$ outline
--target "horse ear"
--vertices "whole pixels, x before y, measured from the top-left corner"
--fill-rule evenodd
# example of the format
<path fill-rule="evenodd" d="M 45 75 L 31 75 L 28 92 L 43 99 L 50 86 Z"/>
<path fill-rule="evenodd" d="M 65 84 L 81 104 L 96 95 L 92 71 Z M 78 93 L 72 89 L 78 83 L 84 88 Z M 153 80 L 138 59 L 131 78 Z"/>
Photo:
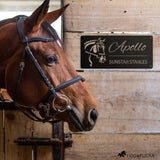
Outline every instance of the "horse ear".
<path fill-rule="evenodd" d="M 67 5 L 66 5 L 63 7 L 57 10 L 51 12 L 46 15 L 45 20 L 49 23 L 51 24 L 52 23 L 56 20 L 63 14 L 65 10 L 69 5 L 68 3 Z"/>
<path fill-rule="evenodd" d="M 45 17 L 46 16 L 48 11 L 49 5 L 50 0 L 45 0 L 40 7 L 39 7 L 34 11 L 30 17 L 26 18 L 26 21 L 25 19 L 24 24 L 25 30 L 29 31 L 29 32 L 33 30 L 34 29 L 38 29 L 41 23 L 44 21 Z"/>

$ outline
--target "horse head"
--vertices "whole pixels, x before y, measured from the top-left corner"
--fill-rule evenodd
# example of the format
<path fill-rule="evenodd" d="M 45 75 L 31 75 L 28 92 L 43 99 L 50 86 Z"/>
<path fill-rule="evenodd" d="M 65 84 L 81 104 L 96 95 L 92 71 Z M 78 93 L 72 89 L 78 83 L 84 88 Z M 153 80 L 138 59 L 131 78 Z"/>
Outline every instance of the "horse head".
<path fill-rule="evenodd" d="M 95 47 L 93 51 L 95 53 L 97 53 L 97 58 L 98 56 L 99 63 L 104 63 L 106 61 L 105 48 L 105 43 L 104 45 L 105 39 L 103 40 L 100 39 L 102 38 L 98 38 L 98 40 L 96 42 Z"/>
<path fill-rule="evenodd" d="M 85 82 L 75 79 L 78 77 L 78 73 L 77 73 L 68 59 L 61 46 L 57 41 L 57 37 L 51 34 L 52 30 L 50 26 L 46 30 L 44 26 L 52 23 L 60 16 L 61 16 L 68 5 L 62 8 L 52 12 L 48 12 L 49 0 L 45 0 L 42 5 L 33 12 L 31 16 L 24 18 L 21 24 L 23 29 L 20 29 L 23 31 L 17 31 L 17 19 L 11 19 L 7 21 L 0 23 L 0 30 L 1 34 L 0 43 L 0 88 L 6 88 L 11 97 L 14 99 L 17 81 L 17 78 L 19 74 L 19 64 L 23 65 L 22 64 L 22 58 L 25 64 L 23 67 L 23 71 L 19 81 L 19 84 L 16 95 L 16 103 L 28 107 L 32 107 L 34 106 L 37 110 L 41 110 L 40 104 L 43 104 L 43 102 L 47 102 L 51 106 L 49 109 L 49 114 L 55 113 L 55 109 L 60 111 L 64 110 L 65 111 L 55 115 L 56 119 L 68 122 L 69 128 L 73 131 L 86 131 L 91 130 L 94 126 L 98 116 L 98 107 L 96 102 L 85 83 Z M 24 40 L 27 36 L 28 41 L 24 42 L 19 32 L 24 32 Z M 49 84 L 53 87 L 52 89 L 46 85 L 46 81 L 44 81 L 44 77 L 46 78 Z M 27 50 L 33 54 L 31 59 L 30 54 L 24 54 Z M 64 109 L 68 104 L 72 107 L 68 110 L 70 111 Z M 44 41 L 38 37 L 46 37 Z M 36 64 L 38 64 L 40 69 L 37 70 Z M 49 96 L 50 90 L 54 93 Z M 40 74 L 40 70 L 44 73 Z M 55 87 L 59 86 L 59 90 Z M 35 61 L 32 61 L 32 58 L 35 59 Z M 58 90 L 53 89 L 55 88 Z"/>

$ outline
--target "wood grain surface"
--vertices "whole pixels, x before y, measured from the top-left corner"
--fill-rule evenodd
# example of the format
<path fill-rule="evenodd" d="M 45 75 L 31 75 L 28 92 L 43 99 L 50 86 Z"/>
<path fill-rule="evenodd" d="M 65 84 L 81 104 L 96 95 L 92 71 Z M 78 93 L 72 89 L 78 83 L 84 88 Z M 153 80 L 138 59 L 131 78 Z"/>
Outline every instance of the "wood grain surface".
<path fill-rule="evenodd" d="M 142 1 L 136 0 L 132 1 L 126 0 L 117 0 L 119 1 L 111 0 L 102 0 L 98 1 L 94 0 L 64 0 L 64 4 L 70 4 L 70 7 L 66 10 L 65 15 L 64 26 L 64 30 L 73 32 L 77 31 L 96 32 L 94 31 L 105 32 L 114 32 L 118 31 L 125 32 L 159 32 L 160 30 L 159 20 L 160 16 L 160 9 L 159 11 L 160 2 L 156 0 L 151 1 L 147 0 L 140 0 Z"/>
<path fill-rule="evenodd" d="M 160 11 L 160 2 L 153 0 L 152 2 L 148 0 L 136 0 L 132 1 L 126 0 L 121 0 L 117 1 L 113 0 L 103 0 L 99 1 L 87 0 L 64 0 L 64 4 L 70 3 L 70 7 L 66 10 L 64 18 L 64 42 L 65 52 L 71 61 L 73 65 L 86 79 L 86 83 L 89 87 L 99 106 L 99 117 L 95 127 L 92 131 L 83 133 L 74 133 L 73 138 L 75 141 L 72 148 L 67 149 L 65 153 L 66 160 L 70 160 L 73 159 L 78 160 L 82 159 L 87 160 L 118 160 L 123 159 L 128 160 L 132 159 L 141 160 L 159 160 L 160 156 L 159 152 L 160 146 L 159 142 L 160 134 L 160 109 L 159 105 L 160 99 L 160 86 L 159 82 L 160 78 L 159 74 L 160 68 L 160 27 L 159 23 Z M 153 69 L 106 69 L 100 70 L 86 69 L 82 69 L 80 64 L 81 44 L 80 38 L 84 35 L 153 35 Z M 124 157 L 119 157 L 124 151 L 126 151 Z M 64 130 L 68 131 L 67 123 Z"/>

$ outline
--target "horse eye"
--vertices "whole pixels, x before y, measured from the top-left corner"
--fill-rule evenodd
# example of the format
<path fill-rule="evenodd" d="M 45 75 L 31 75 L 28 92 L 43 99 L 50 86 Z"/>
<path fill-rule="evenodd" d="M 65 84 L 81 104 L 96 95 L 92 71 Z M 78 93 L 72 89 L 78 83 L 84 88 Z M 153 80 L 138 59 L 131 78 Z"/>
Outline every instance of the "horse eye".
<path fill-rule="evenodd" d="M 49 57 L 47 57 L 47 62 L 51 64 L 52 63 L 57 63 L 58 61 L 57 55 L 56 54 Z"/>

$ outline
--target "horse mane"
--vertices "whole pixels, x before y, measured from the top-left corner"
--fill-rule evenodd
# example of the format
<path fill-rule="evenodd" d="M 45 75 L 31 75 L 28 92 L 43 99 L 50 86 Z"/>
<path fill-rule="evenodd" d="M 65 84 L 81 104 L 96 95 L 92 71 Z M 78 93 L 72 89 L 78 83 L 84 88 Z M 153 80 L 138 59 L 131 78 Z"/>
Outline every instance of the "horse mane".
<path fill-rule="evenodd" d="M 24 15 L 19 15 L 17 16 L 16 16 L 12 18 L 10 18 L 0 21 L 0 27 L 6 24 L 14 22 L 17 22 L 18 19 L 22 17 L 28 17 Z"/>

